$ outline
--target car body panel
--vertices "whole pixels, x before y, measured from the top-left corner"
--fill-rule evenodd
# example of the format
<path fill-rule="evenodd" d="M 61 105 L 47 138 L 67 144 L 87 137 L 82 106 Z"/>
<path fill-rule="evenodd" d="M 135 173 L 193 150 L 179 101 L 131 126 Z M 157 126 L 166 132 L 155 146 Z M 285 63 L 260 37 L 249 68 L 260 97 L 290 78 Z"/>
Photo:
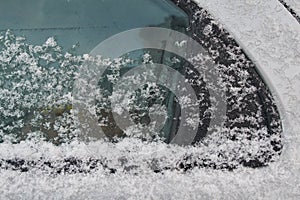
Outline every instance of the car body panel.
<path fill-rule="evenodd" d="M 286 0 L 282 1 L 284 2 L 292 9 L 296 12 L 299 17 L 300 15 L 300 1 L 296 0 Z"/>
<path fill-rule="evenodd" d="M 284 149 L 280 161 L 276 162 L 265 168 L 256 169 L 242 168 L 232 172 L 207 169 L 195 169 L 188 173 L 183 173 L 179 171 L 168 171 L 162 174 L 154 174 L 147 171 L 142 171 L 138 174 L 129 174 L 123 173 L 108 175 L 102 172 L 91 174 L 61 175 L 54 177 L 37 172 L 23 173 L 16 171 L 0 171 L 1 198 L 9 198 L 38 199 L 46 197 L 50 199 L 160 199 L 295 199 L 299 199 L 300 183 L 300 142 L 299 138 L 300 122 L 300 60 L 300 37 L 300 26 L 285 8 L 276 0 L 261 1 L 257 0 L 212 0 L 208 1 L 202 0 L 197 0 L 200 6 L 205 8 L 226 27 L 244 49 L 249 57 L 255 62 L 265 80 L 275 95 L 284 121 Z M 7 151 L 14 150 L 10 147 L 6 147 Z M 65 146 L 65 151 L 70 150 Z M 76 147 L 72 150 L 76 153 Z M 58 152 L 48 152 L 54 154 Z"/>
<path fill-rule="evenodd" d="M 199 4 L 207 8 L 216 18 L 220 20 L 237 41 L 243 48 L 247 54 L 256 64 L 260 72 L 275 96 L 279 106 L 284 125 L 284 138 L 293 143 L 284 142 L 291 146 L 295 141 L 294 148 L 298 148 L 297 142 L 299 141 L 300 119 L 300 70 L 299 66 L 300 60 L 300 45 L 299 41 L 300 25 L 291 15 L 279 2 L 275 0 L 263 2 L 259 1 L 233 1 L 230 5 L 222 1 L 213 1 L 207 2 L 198 0 Z M 293 155 L 296 160 L 300 156 Z M 289 151 L 289 146 L 285 151 Z M 239 20 L 236 20 L 238 15 Z M 287 156 L 283 156 L 283 159 Z"/>

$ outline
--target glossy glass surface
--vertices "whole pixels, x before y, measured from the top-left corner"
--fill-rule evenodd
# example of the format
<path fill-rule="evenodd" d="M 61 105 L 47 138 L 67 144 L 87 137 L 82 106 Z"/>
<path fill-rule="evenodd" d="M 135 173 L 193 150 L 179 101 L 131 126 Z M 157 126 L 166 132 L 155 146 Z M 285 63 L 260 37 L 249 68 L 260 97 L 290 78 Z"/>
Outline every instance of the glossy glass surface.
<path fill-rule="evenodd" d="M 140 27 L 157 26 L 180 30 L 188 25 L 188 18 L 186 14 L 178 8 L 171 2 L 167 0 L 84 0 L 25 0 L 14 0 L 10 1 L 1 1 L 0 6 L 0 30 L 5 31 L 9 29 L 19 36 L 24 36 L 30 44 L 41 44 L 49 37 L 55 37 L 59 43 L 67 50 L 75 44 L 78 46 L 77 53 L 88 53 L 99 43 L 105 39 L 115 34 L 131 29 Z"/>

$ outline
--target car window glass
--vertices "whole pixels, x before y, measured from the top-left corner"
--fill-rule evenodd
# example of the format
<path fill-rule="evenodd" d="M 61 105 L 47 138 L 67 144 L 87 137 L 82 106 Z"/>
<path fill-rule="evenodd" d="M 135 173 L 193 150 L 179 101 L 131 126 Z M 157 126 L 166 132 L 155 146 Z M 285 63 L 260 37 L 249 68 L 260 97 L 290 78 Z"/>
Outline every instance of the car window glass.
<path fill-rule="evenodd" d="M 60 45 L 67 49 L 72 47 L 73 44 L 78 44 L 77 52 L 81 54 L 90 52 L 98 43 L 115 34 L 134 28 L 152 26 L 162 26 L 170 29 L 174 22 L 181 23 L 177 26 L 188 26 L 188 18 L 186 14 L 172 3 L 168 1 L 154 0 L 101 0 L 97 1 L 91 0 L 46 0 L 42 1 L 36 0 L 30 0 L 26 1 L 18 0 L 12 1 L 2 1 L 0 8 L 0 23 L 1 31 L 5 31 L 9 29 L 19 36 L 25 36 L 30 44 L 40 44 L 44 42 L 47 37 L 55 37 L 58 41 Z M 179 22 L 177 19 L 181 19 Z"/>

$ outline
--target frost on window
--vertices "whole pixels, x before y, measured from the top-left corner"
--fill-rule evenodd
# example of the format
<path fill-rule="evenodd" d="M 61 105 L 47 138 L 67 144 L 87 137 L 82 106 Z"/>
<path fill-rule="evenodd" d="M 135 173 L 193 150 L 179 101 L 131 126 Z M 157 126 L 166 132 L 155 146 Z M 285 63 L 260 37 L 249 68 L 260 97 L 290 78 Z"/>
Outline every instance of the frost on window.
<path fill-rule="evenodd" d="M 280 135 L 280 123 L 275 120 L 268 122 L 265 115 L 266 109 L 270 109 L 263 104 L 261 98 L 270 98 L 270 96 L 261 96 L 260 90 L 264 87 L 257 76 L 251 74 L 254 68 L 238 47 L 230 45 L 223 51 L 210 49 L 211 54 L 216 63 L 219 74 L 218 82 L 224 87 L 226 94 L 227 110 L 225 124 L 213 128 L 209 127 L 209 122 L 214 116 L 214 105 L 217 100 L 211 98 L 208 89 L 217 91 L 214 86 L 208 83 L 203 74 L 196 73 L 191 63 L 196 63 L 205 68 L 206 59 L 198 56 L 185 60 L 169 52 L 160 51 L 149 49 L 130 53 L 118 59 L 110 60 L 84 55 L 77 55 L 63 51 L 58 42 L 52 37 L 47 39 L 43 45 L 29 45 L 24 38 L 16 36 L 9 31 L 0 35 L 0 103 L 0 132 L 1 142 L 44 141 L 52 143 L 59 146 L 63 144 L 71 144 L 75 142 L 96 142 L 98 146 L 96 162 L 99 156 L 106 159 L 111 169 L 127 167 L 129 169 L 136 165 L 157 170 L 179 168 L 185 169 L 195 166 L 232 169 L 241 164 L 248 166 L 260 166 L 269 161 L 274 160 L 281 150 Z M 94 115 L 105 136 L 100 141 L 95 141 L 79 127 L 89 127 L 89 121 L 85 124 L 78 120 L 78 115 L 74 115 L 72 89 L 81 69 L 88 64 L 107 66 L 106 71 L 97 84 L 92 93 L 87 94 L 80 99 L 83 104 L 87 105 L 86 110 Z M 195 90 L 197 95 L 197 102 L 192 102 L 189 96 L 177 96 L 167 87 L 151 82 L 142 85 L 137 89 L 132 91 L 130 87 L 137 81 L 145 77 L 154 79 L 158 76 L 151 70 L 146 73 L 126 75 L 128 71 L 141 64 L 149 64 L 158 62 L 163 63 L 177 70 Z M 175 135 L 181 122 L 198 130 L 197 134 L 190 147 L 179 147 L 175 145 L 168 145 Z M 196 106 L 200 108 L 200 114 L 196 116 L 190 115 L 185 121 L 181 121 L 181 109 Z M 138 153 L 146 145 L 151 155 L 161 147 L 164 151 L 149 157 Z M 205 35 L 213 36 L 216 25 L 212 22 L 208 27 L 204 26 Z M 128 117 L 129 123 L 122 124 L 117 118 L 125 113 Z M 96 103 L 90 106 L 87 96 L 92 96 Z M 113 153 L 108 154 L 100 149 L 110 149 Z M 84 80 L 79 80 L 80 85 L 90 84 Z M 171 77 L 172 83 L 176 87 L 176 77 Z M 119 90 L 114 90 L 115 84 L 119 84 Z M 109 145 L 102 142 L 107 141 Z"/>
<path fill-rule="evenodd" d="M 57 44 L 54 38 L 49 38 L 43 45 L 31 45 L 27 44 L 25 38 L 18 37 L 9 31 L 5 33 L 1 34 L 0 43 L 0 60 L 1 66 L 0 70 L 1 76 L 0 86 L 1 110 L 0 116 L 1 120 L 0 124 L 1 136 L 1 140 L 10 140 L 16 142 L 26 138 L 34 133 L 44 137 L 55 142 L 64 138 L 63 135 L 68 132 L 72 132 L 72 127 L 66 127 L 70 125 L 70 116 L 66 113 L 70 113 L 72 107 L 71 102 L 71 96 L 72 82 L 76 74 L 76 69 L 82 61 L 82 58 L 71 55 L 67 53 L 62 54 L 62 49 Z"/>

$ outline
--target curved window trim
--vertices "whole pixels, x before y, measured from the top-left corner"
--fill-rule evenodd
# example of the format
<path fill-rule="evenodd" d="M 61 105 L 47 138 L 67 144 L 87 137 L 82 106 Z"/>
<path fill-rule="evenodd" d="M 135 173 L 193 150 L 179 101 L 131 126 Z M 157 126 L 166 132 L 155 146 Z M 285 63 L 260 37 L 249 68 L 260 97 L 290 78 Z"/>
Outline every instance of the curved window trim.
<path fill-rule="evenodd" d="M 176 0 L 170 0 L 174 3 L 188 14 L 190 18 L 190 31 L 194 39 L 207 49 L 210 47 L 206 45 L 207 40 L 209 42 L 214 40 L 212 38 L 201 33 L 197 30 L 200 26 L 204 26 L 212 22 L 217 25 L 218 38 L 218 42 L 220 42 L 226 46 L 229 44 L 234 46 L 240 48 L 240 47 L 232 36 L 224 28 L 220 27 L 219 23 L 215 20 L 212 17 L 204 8 L 199 7 L 199 5 L 192 1 Z M 262 74 L 258 70 L 255 65 L 247 55 L 242 48 L 240 54 L 243 54 L 248 62 L 249 62 L 251 67 L 248 68 L 248 72 L 253 75 L 254 83 L 256 87 L 260 89 L 258 93 L 259 97 L 261 101 L 265 111 L 264 115 L 267 122 L 268 132 L 269 136 L 279 134 L 280 138 L 283 131 L 279 110 L 271 93 L 271 91 L 264 80 Z M 254 167 L 259 167 L 266 166 L 271 159 L 267 159 L 266 162 L 261 162 L 257 160 L 242 161 L 243 166 Z M 277 156 L 281 155 L 282 147 L 282 142 L 278 140 L 278 143 L 272 143 L 274 149 L 275 149 Z M 221 62 L 226 65 L 226 57 L 220 57 L 214 60 L 217 64 Z M 225 49 L 221 48 L 217 50 L 220 51 Z M 230 52 L 237 55 L 239 53 Z M 212 167 L 215 168 L 215 167 L 212 163 Z M 210 50 L 208 54 L 211 54 Z"/>

